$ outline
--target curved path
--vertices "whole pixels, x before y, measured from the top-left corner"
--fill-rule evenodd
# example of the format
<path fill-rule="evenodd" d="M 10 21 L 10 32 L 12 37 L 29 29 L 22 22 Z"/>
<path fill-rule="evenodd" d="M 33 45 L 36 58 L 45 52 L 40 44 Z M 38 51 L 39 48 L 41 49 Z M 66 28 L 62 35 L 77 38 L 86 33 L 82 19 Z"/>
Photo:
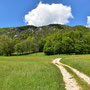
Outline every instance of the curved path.
<path fill-rule="evenodd" d="M 60 64 L 61 63 L 63 65 L 68 67 L 73 71 L 81 78 L 90 85 L 90 77 L 89 77 L 83 73 L 82 73 L 74 68 L 68 65 L 64 64 L 63 64 L 59 61 L 62 59 L 59 59 L 58 63 Z"/>
<path fill-rule="evenodd" d="M 60 70 L 63 76 L 63 79 L 65 83 L 65 86 L 66 90 L 80 90 L 81 86 L 80 88 L 76 81 L 72 76 L 71 74 L 67 72 L 67 71 L 62 65 L 59 61 L 62 59 L 60 58 L 56 58 L 58 59 L 53 60 L 53 64 L 55 64 Z"/>
<path fill-rule="evenodd" d="M 61 58 L 56 58 L 58 59 L 53 60 L 53 63 L 60 69 L 63 76 L 63 80 L 64 80 L 66 87 L 67 90 L 78 90 L 82 88 L 80 87 L 79 86 L 76 81 L 72 76 L 72 75 L 67 72 L 67 71 L 63 66 L 69 67 L 72 71 L 73 71 L 81 78 L 90 85 L 90 77 L 89 77 L 86 75 L 80 72 L 74 68 L 71 67 L 71 66 L 64 64 L 60 62 Z"/>

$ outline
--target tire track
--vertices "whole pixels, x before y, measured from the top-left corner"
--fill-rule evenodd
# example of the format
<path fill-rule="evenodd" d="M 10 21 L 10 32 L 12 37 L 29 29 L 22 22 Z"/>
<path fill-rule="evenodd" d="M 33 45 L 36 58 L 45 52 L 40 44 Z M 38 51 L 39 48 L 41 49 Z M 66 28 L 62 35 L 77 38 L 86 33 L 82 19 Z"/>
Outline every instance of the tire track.
<path fill-rule="evenodd" d="M 60 62 L 61 58 L 58 62 L 58 63 L 63 65 L 69 68 L 73 71 L 81 78 L 87 83 L 90 85 L 90 77 L 89 77 L 83 73 L 82 73 L 74 68 L 68 65 L 64 64 Z"/>
<path fill-rule="evenodd" d="M 56 58 L 58 59 L 53 60 L 53 64 L 55 64 L 60 70 L 63 76 L 63 79 L 65 83 L 65 86 L 66 90 L 80 90 L 81 88 L 77 83 L 75 79 L 73 78 L 71 74 L 67 72 L 67 71 L 62 65 L 62 63 L 58 62 L 62 59 L 60 58 Z"/>

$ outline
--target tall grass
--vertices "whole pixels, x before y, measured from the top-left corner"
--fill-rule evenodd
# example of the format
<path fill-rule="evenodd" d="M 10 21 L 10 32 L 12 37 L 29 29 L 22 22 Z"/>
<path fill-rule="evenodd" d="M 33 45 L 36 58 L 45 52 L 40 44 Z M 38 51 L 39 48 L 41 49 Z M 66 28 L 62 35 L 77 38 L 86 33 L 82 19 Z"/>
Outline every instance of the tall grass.
<path fill-rule="evenodd" d="M 66 66 L 63 67 L 73 76 L 73 79 L 74 77 L 77 82 L 79 86 L 80 84 L 81 90 L 90 90 L 90 85 L 87 84 L 83 79 L 76 75 L 76 73 L 71 70 L 71 69 Z"/>
<path fill-rule="evenodd" d="M 44 56 L 22 56 L 16 57 L 16 56 L 14 57 L 0 57 L 0 90 L 65 90 L 65 86 L 63 81 L 61 73 L 57 67 L 51 63 L 51 60 L 56 57 L 52 56 L 50 57 Z"/>
<path fill-rule="evenodd" d="M 76 55 L 68 57 L 62 59 L 61 62 L 69 65 L 84 73 L 90 77 L 90 55 Z"/>

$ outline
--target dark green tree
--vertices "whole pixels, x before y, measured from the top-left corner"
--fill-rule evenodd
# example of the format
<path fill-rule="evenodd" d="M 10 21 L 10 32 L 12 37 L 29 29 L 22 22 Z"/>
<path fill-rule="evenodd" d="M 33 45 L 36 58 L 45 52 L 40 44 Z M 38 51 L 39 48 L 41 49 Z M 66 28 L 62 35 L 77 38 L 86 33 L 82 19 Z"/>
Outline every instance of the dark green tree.
<path fill-rule="evenodd" d="M 47 41 L 44 47 L 44 53 L 47 55 L 53 55 L 54 53 L 54 49 L 52 41 L 48 40 L 50 41 Z"/>
<path fill-rule="evenodd" d="M 14 44 L 13 40 L 6 35 L 2 35 L 1 37 L 0 35 L 0 54 L 6 56 L 7 56 L 11 55 L 14 51 Z"/>

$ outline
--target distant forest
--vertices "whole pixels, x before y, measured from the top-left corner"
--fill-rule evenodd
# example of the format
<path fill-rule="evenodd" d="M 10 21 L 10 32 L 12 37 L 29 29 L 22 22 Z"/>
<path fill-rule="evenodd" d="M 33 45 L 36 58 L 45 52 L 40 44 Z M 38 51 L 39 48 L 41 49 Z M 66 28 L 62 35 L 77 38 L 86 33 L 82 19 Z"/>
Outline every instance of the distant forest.
<path fill-rule="evenodd" d="M 54 24 L 50 24 L 52 25 L 42 26 L 43 27 L 27 26 L 18 27 L 8 28 L 0 28 L 0 55 L 8 56 L 13 55 L 28 54 L 32 53 L 43 52 L 47 55 L 64 54 L 90 54 L 90 29 L 86 27 L 82 26 L 78 26 L 72 27 L 64 25 Z"/>

